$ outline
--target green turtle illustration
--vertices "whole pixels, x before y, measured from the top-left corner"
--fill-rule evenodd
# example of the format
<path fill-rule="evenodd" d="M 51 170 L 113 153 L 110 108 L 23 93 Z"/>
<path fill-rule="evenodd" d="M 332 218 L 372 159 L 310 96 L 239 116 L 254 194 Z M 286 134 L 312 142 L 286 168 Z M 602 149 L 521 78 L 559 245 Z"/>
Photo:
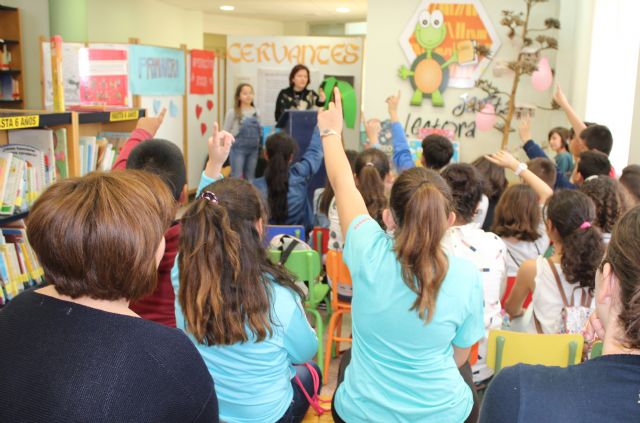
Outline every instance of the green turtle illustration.
<path fill-rule="evenodd" d="M 441 91 L 445 89 L 448 82 L 448 66 L 452 63 L 458 61 L 458 54 L 455 48 L 451 57 L 446 62 L 439 54 L 432 52 L 445 40 L 447 33 L 443 15 L 440 10 L 436 10 L 431 13 L 425 10 L 420 15 L 415 30 L 415 38 L 418 43 L 426 52 L 416 57 L 412 64 L 410 69 L 403 65 L 399 71 L 400 78 L 404 80 L 410 78 L 411 83 L 415 90 L 410 105 L 421 106 L 423 98 L 431 97 L 433 107 L 440 107 L 445 106 Z"/>

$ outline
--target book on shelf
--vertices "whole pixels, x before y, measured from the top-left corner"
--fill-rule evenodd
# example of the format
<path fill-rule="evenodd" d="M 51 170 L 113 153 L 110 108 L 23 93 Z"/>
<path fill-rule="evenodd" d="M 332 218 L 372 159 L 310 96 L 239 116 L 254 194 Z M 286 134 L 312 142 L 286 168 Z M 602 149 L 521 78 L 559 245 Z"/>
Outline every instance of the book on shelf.
<path fill-rule="evenodd" d="M 100 132 L 95 137 L 91 136 L 81 137 L 79 146 L 81 177 L 93 171 L 110 171 L 122 147 L 126 142 L 130 136 L 130 132 Z"/>
<path fill-rule="evenodd" d="M 33 147 L 44 153 L 43 159 L 44 185 L 45 187 L 56 181 L 57 177 L 55 167 L 56 160 L 55 155 L 55 146 L 54 131 L 49 129 L 24 129 L 20 130 L 9 131 L 9 144 L 25 145 Z"/>
<path fill-rule="evenodd" d="M 31 287 L 43 284 L 44 280 L 44 272 L 42 267 L 39 262 L 35 253 L 29 244 L 26 235 L 26 230 L 23 228 L 2 228 L 0 234 L 0 306 L 5 304 L 21 292 Z"/>
<path fill-rule="evenodd" d="M 67 137 L 66 128 L 61 128 L 54 131 L 54 151 L 55 157 L 56 179 L 61 180 L 67 178 L 69 174 L 68 163 L 67 157 L 68 157 L 67 141 Z"/>

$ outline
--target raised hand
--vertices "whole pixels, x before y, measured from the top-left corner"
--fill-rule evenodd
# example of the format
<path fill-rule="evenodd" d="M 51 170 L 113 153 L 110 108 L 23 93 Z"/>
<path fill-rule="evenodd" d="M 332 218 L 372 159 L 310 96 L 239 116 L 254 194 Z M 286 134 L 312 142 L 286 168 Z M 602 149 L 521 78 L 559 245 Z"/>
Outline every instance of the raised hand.
<path fill-rule="evenodd" d="M 369 119 L 369 120 L 365 122 L 365 130 L 368 142 L 365 146 L 367 148 L 373 147 L 374 145 L 378 144 L 379 135 L 381 131 L 381 123 L 379 119 Z"/>
<path fill-rule="evenodd" d="M 325 135 L 334 132 L 339 136 L 342 132 L 343 126 L 343 117 L 341 96 L 337 86 L 334 90 L 334 101 L 330 102 L 328 110 L 319 110 L 318 113 L 317 125 L 321 135 Z"/>
<path fill-rule="evenodd" d="M 568 105 L 568 101 L 559 84 L 556 84 L 556 89 L 553 96 L 553 100 L 562 108 L 564 108 Z"/>
<path fill-rule="evenodd" d="M 401 91 L 399 89 L 397 93 L 398 94 L 389 96 L 385 101 L 386 102 L 388 106 L 388 110 L 390 117 L 392 121 L 397 121 L 398 119 L 398 113 L 397 115 L 398 107 L 401 95 Z"/>
<path fill-rule="evenodd" d="M 163 108 L 158 116 L 154 117 L 144 117 L 139 119 L 136 126 L 136 129 L 143 129 L 151 135 L 151 138 L 155 137 L 156 134 L 164 119 L 166 112 L 166 108 Z"/>
<path fill-rule="evenodd" d="M 520 162 L 511 154 L 506 151 L 502 150 L 493 154 L 485 155 L 485 158 L 495 164 L 501 167 L 510 169 L 514 171 L 517 169 Z"/>
<path fill-rule="evenodd" d="M 518 131 L 522 143 L 526 143 L 528 141 L 532 139 L 532 135 L 530 125 L 530 117 L 531 116 L 527 115 L 521 119 L 519 124 Z"/>
<path fill-rule="evenodd" d="M 211 178 L 215 178 L 219 176 L 222 168 L 229 155 L 231 147 L 235 139 L 232 134 L 225 131 L 219 131 L 219 126 L 216 121 L 213 125 L 212 137 L 211 135 L 207 140 L 209 159 L 205 171 L 206 175 Z"/>

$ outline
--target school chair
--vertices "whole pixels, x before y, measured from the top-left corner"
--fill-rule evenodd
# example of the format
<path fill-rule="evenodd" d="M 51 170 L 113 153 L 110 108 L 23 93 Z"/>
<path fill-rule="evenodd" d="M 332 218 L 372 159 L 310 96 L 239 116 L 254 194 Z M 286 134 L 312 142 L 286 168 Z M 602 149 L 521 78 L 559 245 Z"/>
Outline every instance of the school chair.
<path fill-rule="evenodd" d="M 590 354 L 590 359 L 592 359 L 597 358 L 601 356 L 603 351 L 603 343 L 602 341 L 598 341 L 594 343 L 593 343 Z"/>
<path fill-rule="evenodd" d="M 327 228 L 319 227 L 315 226 L 310 235 L 309 243 L 313 249 L 323 256 L 328 252 L 329 229 Z"/>
<path fill-rule="evenodd" d="M 265 235 L 264 239 L 266 244 L 268 245 L 272 238 L 278 235 L 288 235 L 293 236 L 304 241 L 305 239 L 305 228 L 301 225 L 265 225 Z"/>
<path fill-rule="evenodd" d="M 327 251 L 326 267 L 326 271 L 331 284 L 331 303 L 332 313 L 329 322 L 326 344 L 324 369 L 328 374 L 334 343 L 336 355 L 339 355 L 340 351 L 339 346 L 340 342 L 352 342 L 352 338 L 342 337 L 342 320 L 343 314 L 351 312 L 351 302 L 341 301 L 338 297 L 338 284 L 342 284 L 351 286 L 352 282 L 350 272 L 342 258 L 342 253 L 334 250 Z"/>
<path fill-rule="evenodd" d="M 491 330 L 489 334 L 487 358 L 487 365 L 497 373 L 503 368 L 517 364 L 538 364 L 548 366 L 566 367 L 581 362 L 584 339 L 581 334 L 534 334 L 497 330 Z"/>
<path fill-rule="evenodd" d="M 297 281 L 308 281 L 308 292 L 305 301 L 305 310 L 313 315 L 316 323 L 316 331 L 318 338 L 318 344 L 317 361 L 323 375 L 325 374 L 323 366 L 324 353 L 322 336 L 323 336 L 325 324 L 318 310 L 318 306 L 327 296 L 329 289 L 327 285 L 319 282 L 319 278 L 321 271 L 321 263 L 319 254 L 314 250 L 293 250 L 284 264 L 285 268 L 295 275 Z M 269 258 L 272 263 L 279 263 L 281 252 L 278 250 L 269 249 L 268 254 Z M 327 308 L 330 314 L 329 304 Z"/>

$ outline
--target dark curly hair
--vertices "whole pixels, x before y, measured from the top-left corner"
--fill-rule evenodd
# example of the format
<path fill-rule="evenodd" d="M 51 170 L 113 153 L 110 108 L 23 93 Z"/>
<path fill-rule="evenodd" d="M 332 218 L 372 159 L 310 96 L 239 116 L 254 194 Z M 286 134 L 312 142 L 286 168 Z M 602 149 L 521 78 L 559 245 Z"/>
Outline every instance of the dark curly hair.
<path fill-rule="evenodd" d="M 451 189 L 453 199 L 453 203 L 457 217 L 461 218 L 466 223 L 470 222 L 473 218 L 483 193 L 483 178 L 475 167 L 469 164 L 453 164 L 446 167 L 441 174 Z"/>
<path fill-rule="evenodd" d="M 625 335 L 624 343 L 628 348 L 639 349 L 640 345 L 640 206 L 632 209 L 622 217 L 614 228 L 606 256 L 602 263 L 609 263 L 619 283 L 620 302 L 622 311 L 618 317 L 620 323 L 624 329 Z"/>
<path fill-rule="evenodd" d="M 624 168 L 620 177 L 619 181 L 626 189 L 629 196 L 633 203 L 638 204 L 640 203 L 640 165 L 632 164 Z"/>
<path fill-rule="evenodd" d="M 502 237 L 513 237 L 522 241 L 535 241 L 542 236 L 538 231 L 542 217 L 540 212 L 539 199 L 536 193 L 527 184 L 518 184 L 509 187 L 503 194 L 496 207 L 492 229 L 492 232 Z"/>
<path fill-rule="evenodd" d="M 583 183 L 580 190 L 593 200 L 596 208 L 596 216 L 593 223 L 603 232 L 607 233 L 611 233 L 615 224 L 628 209 L 627 201 L 626 201 L 624 189 L 619 182 L 607 176 L 599 176 Z"/>
<path fill-rule="evenodd" d="M 595 204 L 586 194 L 576 190 L 558 190 L 550 197 L 545 207 L 547 218 L 559 235 L 562 248 L 561 267 L 566 280 L 571 284 L 577 284 L 581 287 L 586 287 L 593 292 L 597 267 L 602 259 L 605 249 L 600 230 L 594 224 L 586 228 L 580 228 L 586 222 L 592 223 L 596 216 Z"/>
<path fill-rule="evenodd" d="M 508 183 L 506 177 L 504 168 L 487 160 L 483 155 L 472 162 L 472 165 L 478 169 L 484 180 L 483 189 L 484 187 L 484 193 L 488 198 L 491 201 L 497 202 L 507 187 Z"/>

